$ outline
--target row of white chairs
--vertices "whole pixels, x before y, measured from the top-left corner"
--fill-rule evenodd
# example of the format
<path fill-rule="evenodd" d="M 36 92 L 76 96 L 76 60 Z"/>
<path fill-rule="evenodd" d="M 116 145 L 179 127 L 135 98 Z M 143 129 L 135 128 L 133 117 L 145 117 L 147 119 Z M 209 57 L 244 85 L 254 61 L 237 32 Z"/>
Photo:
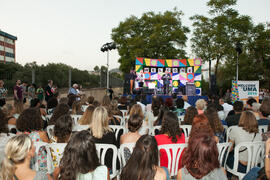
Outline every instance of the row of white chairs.
<path fill-rule="evenodd" d="M 132 154 L 135 143 L 128 143 L 126 144 L 122 144 L 119 149 L 119 151 L 115 145 L 107 144 L 96 144 L 97 153 L 101 164 L 105 165 L 105 157 L 106 153 L 110 148 L 113 152 L 112 163 L 112 174 L 109 176 L 112 178 L 116 177 L 120 171 L 116 169 L 117 157 L 118 157 L 120 161 L 120 170 L 126 165 L 127 161 L 124 155 L 124 150 L 127 148 L 130 152 Z M 35 142 L 36 150 L 36 154 L 43 145 L 46 149 L 47 153 L 47 160 L 48 172 L 50 173 L 54 171 L 54 168 L 59 166 L 61 158 L 62 158 L 66 143 L 52 143 L 50 144 L 42 142 Z M 165 151 L 167 155 L 168 159 L 168 169 L 170 173 L 170 176 L 174 176 L 177 174 L 179 162 L 180 157 L 183 151 L 187 146 L 187 144 L 169 144 L 167 145 L 159 145 L 158 147 L 159 151 Z M 226 162 L 229 150 L 231 146 L 231 143 L 218 143 L 217 145 L 219 152 L 219 160 L 220 164 L 224 167 L 224 162 Z M 35 169 L 38 170 L 39 166 L 38 162 L 35 162 Z M 253 166 L 257 163 L 251 163 Z M 257 144 L 253 142 L 254 146 Z M 256 161 L 257 159 L 252 158 Z"/>

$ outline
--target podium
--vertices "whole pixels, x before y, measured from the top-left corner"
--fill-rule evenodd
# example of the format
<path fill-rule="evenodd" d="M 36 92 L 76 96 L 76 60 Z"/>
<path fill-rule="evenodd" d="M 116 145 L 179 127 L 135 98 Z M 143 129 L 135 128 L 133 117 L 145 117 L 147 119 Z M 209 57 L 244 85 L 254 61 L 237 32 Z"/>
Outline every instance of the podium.
<path fill-rule="evenodd" d="M 194 84 L 195 83 L 186 83 L 186 95 L 189 96 L 196 96 L 196 88 Z"/>

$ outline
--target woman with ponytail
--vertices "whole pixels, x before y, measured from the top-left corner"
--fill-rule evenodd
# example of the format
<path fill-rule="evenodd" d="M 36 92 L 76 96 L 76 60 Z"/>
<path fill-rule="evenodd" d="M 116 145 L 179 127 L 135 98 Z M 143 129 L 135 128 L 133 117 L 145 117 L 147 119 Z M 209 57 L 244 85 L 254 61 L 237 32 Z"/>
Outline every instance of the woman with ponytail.
<path fill-rule="evenodd" d="M 30 137 L 28 135 L 24 134 L 20 134 L 11 138 L 6 145 L 5 150 L 5 157 L 2 163 L 2 168 L 0 174 L 0 179 L 3 180 L 52 180 L 52 178 L 44 173 L 40 171 L 35 171 L 31 169 L 30 168 L 30 164 L 31 158 L 35 156 L 35 148 Z"/>
<path fill-rule="evenodd" d="M 124 167 L 120 176 L 120 179 L 123 180 L 129 179 L 130 180 L 168 180 L 170 177 L 167 169 L 158 166 L 158 159 L 159 161 L 157 143 L 154 137 L 153 137 L 149 135 L 142 135 L 136 143 L 135 147 L 132 154 L 125 167 Z"/>

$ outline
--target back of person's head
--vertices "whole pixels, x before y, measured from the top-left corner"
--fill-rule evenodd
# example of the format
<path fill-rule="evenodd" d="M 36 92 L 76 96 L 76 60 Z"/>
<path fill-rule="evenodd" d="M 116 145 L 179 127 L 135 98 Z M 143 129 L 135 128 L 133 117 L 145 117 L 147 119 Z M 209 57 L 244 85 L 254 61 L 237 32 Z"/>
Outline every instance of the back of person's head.
<path fill-rule="evenodd" d="M 203 132 L 195 136 L 189 137 L 188 146 L 182 158 L 182 162 L 181 166 L 186 168 L 191 175 L 196 179 L 200 179 L 215 169 L 220 167 L 220 165 L 218 159 L 218 149 L 214 137 L 209 135 Z"/>
<path fill-rule="evenodd" d="M 126 105 L 127 101 L 127 97 L 123 96 L 122 95 L 119 101 L 120 104 L 122 105 Z"/>
<path fill-rule="evenodd" d="M 249 98 L 246 103 L 251 107 L 254 105 L 252 104 L 258 102 L 253 98 Z"/>
<path fill-rule="evenodd" d="M 8 121 L 5 114 L 1 108 L 0 110 L 0 133 L 8 133 L 9 132 L 8 127 Z"/>
<path fill-rule="evenodd" d="M 118 108 L 118 104 L 117 100 L 112 100 L 111 103 L 111 107 L 113 110 L 117 110 Z"/>
<path fill-rule="evenodd" d="M 210 125 L 214 132 L 215 133 L 221 133 L 225 130 L 224 129 L 219 118 L 216 108 L 214 106 L 210 106 L 209 108 L 208 106 L 205 112 L 206 118 L 207 116 Z"/>
<path fill-rule="evenodd" d="M 92 121 L 90 125 L 90 128 L 94 137 L 98 138 L 102 138 L 104 133 L 107 133 L 105 132 L 110 131 L 110 129 L 108 125 L 108 113 L 105 107 L 101 106 L 97 107 L 96 107 L 93 113 Z"/>
<path fill-rule="evenodd" d="M 167 106 L 168 108 L 172 108 L 173 106 L 173 99 L 170 97 L 165 99 L 165 104 L 164 102 L 165 106 Z"/>
<path fill-rule="evenodd" d="M 183 109 L 184 107 L 184 100 L 182 98 L 178 98 L 176 101 L 176 105 L 178 109 Z"/>
<path fill-rule="evenodd" d="M 191 106 L 187 108 L 184 118 L 183 124 L 188 125 L 192 125 L 193 120 L 196 115 L 198 115 L 198 112 L 196 108 L 192 106 Z"/>
<path fill-rule="evenodd" d="M 94 140 L 92 136 L 89 131 L 85 130 L 77 132 L 70 138 L 70 139 L 64 151 L 63 156 L 60 162 L 60 180 L 71 180 L 75 179 L 78 174 L 78 173 L 85 174 L 93 171 L 100 165 Z"/>
<path fill-rule="evenodd" d="M 196 104 L 196 108 L 199 110 L 204 110 L 206 108 L 206 104 L 207 105 L 205 100 L 204 99 L 201 99 L 197 100 L 195 104 Z"/>
<path fill-rule="evenodd" d="M 78 121 L 79 124 L 84 125 L 90 125 L 92 121 L 93 113 L 96 107 L 92 105 L 89 105 L 85 111 L 83 115 Z"/>
<path fill-rule="evenodd" d="M 5 180 L 13 180 L 16 167 L 15 166 L 16 164 L 20 164 L 23 163 L 29 154 L 31 150 L 32 145 L 32 141 L 30 137 L 28 135 L 24 134 L 21 134 L 10 138 L 5 147 L 5 153 L 4 158 L 2 162 L 1 172 L 0 179 Z"/>
<path fill-rule="evenodd" d="M 256 102 L 254 103 L 252 103 L 252 111 L 255 112 L 259 112 L 260 110 L 260 108 L 261 104 Z"/>
<path fill-rule="evenodd" d="M 233 110 L 236 112 L 242 112 L 243 110 L 243 102 L 241 101 L 237 101 L 235 102 L 234 102 L 233 106 Z"/>
<path fill-rule="evenodd" d="M 110 97 L 106 95 L 103 97 L 102 104 L 102 106 L 106 106 L 106 107 L 110 106 L 111 102 Z"/>
<path fill-rule="evenodd" d="M 61 103 L 60 105 L 59 103 L 53 112 L 53 114 L 49 121 L 50 126 L 51 125 L 54 125 L 57 119 L 61 116 L 67 114 L 69 114 L 69 106 L 67 104 Z"/>
<path fill-rule="evenodd" d="M 140 115 L 143 119 L 144 117 L 143 112 L 141 106 L 138 104 L 134 104 L 131 109 L 129 115 L 130 113 L 130 117 L 131 116 L 135 114 L 136 114 Z"/>
<path fill-rule="evenodd" d="M 38 98 L 35 98 L 31 99 L 30 103 L 30 107 L 39 107 L 40 105 L 40 100 Z"/>
<path fill-rule="evenodd" d="M 68 103 L 67 103 L 70 108 L 72 108 L 73 103 L 76 101 L 76 95 L 72 94 L 69 94 L 68 97 Z"/>
<path fill-rule="evenodd" d="M 82 109 L 82 105 L 80 101 L 75 101 L 72 105 L 72 114 L 78 114 L 82 112 L 81 107 Z"/>
<path fill-rule="evenodd" d="M 160 133 L 163 134 L 168 134 L 169 138 L 171 138 L 172 142 L 175 143 L 177 142 L 177 136 L 180 137 L 182 133 L 179 127 L 179 124 L 177 115 L 175 113 L 168 111 L 167 110 L 164 114 L 162 122 L 161 131 Z"/>
<path fill-rule="evenodd" d="M 87 99 L 87 101 L 89 104 L 93 104 L 93 103 L 95 99 L 93 96 L 89 96 Z"/>
<path fill-rule="evenodd" d="M 99 101 L 95 100 L 94 99 L 93 105 L 96 107 L 100 106 L 100 105 Z"/>
<path fill-rule="evenodd" d="M 66 104 L 68 103 L 68 98 L 66 97 L 62 97 L 61 99 L 60 97 L 59 104 L 63 103 Z"/>
<path fill-rule="evenodd" d="M 16 122 L 16 127 L 19 131 L 24 132 L 29 132 L 42 130 L 43 126 L 43 120 L 41 117 L 40 111 L 39 108 L 28 108 L 23 111 L 19 117 Z"/>
<path fill-rule="evenodd" d="M 261 106 L 260 107 L 260 111 L 264 117 L 268 117 L 270 114 L 270 97 L 265 97 L 262 102 Z"/>
<path fill-rule="evenodd" d="M 51 97 L 48 101 L 47 105 L 47 109 L 50 109 L 54 108 L 58 105 L 58 101 L 56 97 L 52 96 L 54 97 Z"/>
<path fill-rule="evenodd" d="M 120 180 L 121 179 L 139 180 L 137 179 L 143 180 L 154 179 L 156 173 L 155 166 L 158 166 L 158 162 L 159 156 L 158 150 L 157 143 L 154 137 L 149 135 L 144 135 L 140 137 L 136 143 L 135 147 L 132 154 L 125 167 L 124 167 L 120 176 Z"/>
<path fill-rule="evenodd" d="M 143 120 L 141 116 L 137 114 L 135 114 L 131 116 L 128 120 L 128 130 L 131 132 L 135 132 L 139 130 L 142 124 Z"/>
<path fill-rule="evenodd" d="M 152 100 L 152 104 L 151 108 L 153 112 L 153 114 L 155 117 L 158 116 L 160 107 L 161 107 L 161 103 L 160 102 L 157 98 L 153 98 Z"/>
<path fill-rule="evenodd" d="M 258 123 L 254 114 L 250 111 L 246 111 L 242 112 L 242 113 L 240 117 L 238 126 L 241 127 L 243 127 L 244 130 L 250 133 L 258 133 Z"/>
<path fill-rule="evenodd" d="M 57 139 L 57 143 L 66 143 L 72 132 L 73 122 L 73 121 L 70 115 L 61 115 L 56 121 L 54 128 L 54 134 Z"/>

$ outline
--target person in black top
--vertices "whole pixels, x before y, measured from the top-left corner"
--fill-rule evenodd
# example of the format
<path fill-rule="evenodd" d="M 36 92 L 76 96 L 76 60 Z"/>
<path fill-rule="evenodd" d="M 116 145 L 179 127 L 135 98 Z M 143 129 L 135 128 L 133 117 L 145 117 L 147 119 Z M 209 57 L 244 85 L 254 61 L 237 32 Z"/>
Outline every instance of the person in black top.
<path fill-rule="evenodd" d="M 130 82 L 130 94 L 133 94 L 134 81 L 137 77 L 136 72 L 134 70 L 130 70 L 130 76 L 129 74 Z"/>
<path fill-rule="evenodd" d="M 48 85 L 45 89 L 45 99 L 47 103 L 51 97 L 53 97 L 52 87 L 53 83 L 53 81 L 52 80 L 48 80 Z"/>
<path fill-rule="evenodd" d="M 110 99 L 111 101 L 114 93 L 114 92 L 112 88 L 112 86 L 110 86 L 108 90 L 107 90 L 109 94 Z"/>
<path fill-rule="evenodd" d="M 227 123 L 228 127 L 232 126 L 237 125 L 239 124 L 239 120 L 242 112 L 243 110 L 243 102 L 239 101 L 236 101 L 233 105 L 233 109 L 235 113 L 234 115 L 228 115 L 226 119 L 225 120 Z"/>

